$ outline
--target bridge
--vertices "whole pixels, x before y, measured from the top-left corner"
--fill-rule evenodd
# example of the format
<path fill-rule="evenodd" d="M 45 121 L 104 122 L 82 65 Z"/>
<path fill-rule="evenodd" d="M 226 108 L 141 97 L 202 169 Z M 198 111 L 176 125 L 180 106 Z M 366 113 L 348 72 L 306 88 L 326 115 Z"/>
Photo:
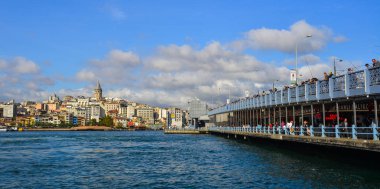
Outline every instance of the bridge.
<path fill-rule="evenodd" d="M 313 145 L 343 149 L 358 150 L 376 153 L 380 152 L 379 131 L 379 109 L 378 100 L 380 97 L 380 67 L 371 67 L 363 70 L 332 77 L 322 80 L 311 80 L 295 86 L 284 86 L 282 89 L 265 91 L 261 94 L 240 99 L 218 107 L 208 112 L 211 121 L 215 126 L 207 128 L 210 134 L 222 135 L 228 138 L 253 139 L 267 140 L 283 143 L 289 142 L 295 144 L 300 144 Z"/>

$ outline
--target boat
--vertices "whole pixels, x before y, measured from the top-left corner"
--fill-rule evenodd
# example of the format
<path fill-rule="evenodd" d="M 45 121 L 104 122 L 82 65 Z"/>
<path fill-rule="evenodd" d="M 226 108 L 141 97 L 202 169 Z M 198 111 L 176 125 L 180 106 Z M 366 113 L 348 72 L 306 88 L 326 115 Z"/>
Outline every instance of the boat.
<path fill-rule="evenodd" d="M 0 132 L 6 132 L 7 130 L 7 128 L 3 126 L 0 126 Z"/>

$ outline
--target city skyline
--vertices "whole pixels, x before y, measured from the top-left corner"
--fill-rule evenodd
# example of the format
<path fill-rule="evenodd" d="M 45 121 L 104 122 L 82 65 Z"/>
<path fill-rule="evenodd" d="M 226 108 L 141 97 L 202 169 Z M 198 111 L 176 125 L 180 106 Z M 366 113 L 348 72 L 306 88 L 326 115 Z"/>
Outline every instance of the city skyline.
<path fill-rule="evenodd" d="M 358 2 L 352 1 L 332 1 L 312 2 L 290 1 L 275 2 L 259 1 L 252 2 L 246 1 L 234 2 L 230 1 L 214 2 L 191 1 L 183 2 L 168 1 L 158 2 L 86 1 L 78 2 L 74 1 L 56 2 L 42 1 L 33 4 L 27 1 L 2 1 L 0 5 L 0 27 L 2 31 L 0 49 L 0 101 L 6 101 L 14 98 L 18 101 L 27 100 L 43 100 L 55 92 L 60 96 L 71 95 L 75 96 L 80 95 L 91 96 L 93 88 L 98 80 L 102 83 L 104 96 L 125 98 L 133 101 L 160 106 L 182 106 L 191 98 L 195 97 L 208 102 L 224 103 L 230 92 L 233 97 L 243 96 L 247 89 L 251 94 L 261 90 L 270 89 L 275 80 L 283 81 L 275 85 L 283 85 L 288 83 L 290 70 L 295 68 L 295 47 L 298 42 L 299 73 L 306 77 L 322 77 L 322 72 L 331 71 L 334 57 L 342 59 L 337 65 L 339 73 L 351 67 L 360 69 L 373 58 L 380 59 L 380 43 L 377 33 L 380 26 L 375 22 L 376 10 L 380 7 L 380 3 L 373 1 Z M 311 39 L 303 39 L 306 35 L 312 35 Z"/>

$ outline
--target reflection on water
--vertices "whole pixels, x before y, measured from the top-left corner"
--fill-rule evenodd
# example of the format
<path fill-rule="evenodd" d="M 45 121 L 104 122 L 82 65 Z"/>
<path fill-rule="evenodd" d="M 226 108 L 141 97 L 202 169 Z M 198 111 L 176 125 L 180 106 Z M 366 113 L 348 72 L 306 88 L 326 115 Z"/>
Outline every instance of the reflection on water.
<path fill-rule="evenodd" d="M 346 164 L 268 147 L 249 145 L 209 135 L 165 135 L 160 132 L 38 132 L 10 133 L 0 133 L 0 188 L 18 188 L 22 187 L 31 188 L 127 188 L 133 187 L 142 188 L 274 188 L 375 188 L 380 186 L 380 174 L 374 170 L 370 171 L 365 168 L 352 167 Z"/>

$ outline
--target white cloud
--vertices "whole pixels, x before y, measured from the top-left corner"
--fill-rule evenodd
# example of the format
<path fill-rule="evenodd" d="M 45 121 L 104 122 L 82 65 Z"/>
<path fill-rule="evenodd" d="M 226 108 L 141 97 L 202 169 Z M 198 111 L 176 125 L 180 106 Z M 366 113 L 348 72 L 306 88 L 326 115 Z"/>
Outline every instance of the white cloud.
<path fill-rule="evenodd" d="M 47 97 L 46 87 L 51 86 L 55 83 L 53 79 L 42 74 L 39 67 L 36 63 L 31 60 L 27 59 L 23 57 L 16 57 L 8 60 L 0 59 L 0 80 L 5 81 L 0 84 L 2 93 L 0 96 L 0 100 L 4 100 L 6 101 L 10 99 L 23 100 L 40 100 L 45 97 Z"/>
<path fill-rule="evenodd" d="M 98 59 L 90 61 L 85 67 L 76 74 L 76 78 L 81 81 L 90 81 L 94 82 L 97 80 L 108 83 L 122 83 L 131 78 L 133 71 L 136 67 L 140 65 L 141 61 L 138 55 L 134 53 L 129 51 L 125 51 L 114 49 L 109 52 L 104 59 L 98 60 Z"/>
<path fill-rule="evenodd" d="M 148 58 L 144 65 L 150 74 L 145 78 L 144 83 L 145 89 L 150 89 L 154 91 L 160 91 L 162 95 L 170 94 L 173 103 L 181 104 L 188 98 L 199 97 L 201 100 L 224 102 L 231 91 L 231 96 L 239 97 L 244 95 L 244 91 L 249 90 L 252 95 L 266 86 L 270 86 L 274 80 L 289 81 L 289 69 L 259 61 L 255 57 L 227 49 L 217 42 L 212 42 L 202 49 L 198 50 L 186 45 L 180 46 L 174 45 L 162 46 L 158 49 L 156 54 Z M 160 103 L 156 94 L 151 100 L 156 103 Z"/>
<path fill-rule="evenodd" d="M 2 60 L 0 60 L 0 69 L 3 69 L 7 66 L 6 61 Z"/>
<path fill-rule="evenodd" d="M 118 7 L 114 6 L 116 5 L 106 4 L 104 7 L 105 12 L 107 13 L 113 18 L 117 20 L 123 20 L 127 18 L 126 13 Z"/>
<path fill-rule="evenodd" d="M 91 82 L 88 87 L 77 89 L 63 89 L 55 92 L 60 96 L 70 95 L 74 96 L 83 95 L 88 96 L 92 95 L 93 86 L 97 79 L 101 81 L 105 96 L 126 98 L 133 101 L 155 105 L 168 106 L 180 106 L 184 107 L 189 99 L 196 97 L 204 101 L 218 103 L 224 103 L 228 96 L 235 98 L 243 97 L 246 90 L 251 94 L 255 94 L 259 91 L 270 89 L 274 81 L 279 80 L 275 85 L 279 86 L 288 84 L 290 69 L 286 66 L 294 67 L 294 58 L 282 61 L 284 66 L 261 61 L 257 58 L 243 52 L 247 48 L 266 50 L 272 50 L 287 53 L 294 53 L 296 43 L 298 42 L 299 62 L 299 73 L 306 79 L 313 77 L 321 78 L 324 72 L 332 71 L 331 60 L 324 60 L 314 54 L 305 54 L 305 53 L 323 49 L 329 42 L 339 42 L 344 41 L 345 37 L 333 35 L 329 28 L 312 26 L 305 21 L 300 21 L 291 25 L 289 29 L 284 30 L 264 28 L 251 30 L 245 33 L 244 38 L 224 45 L 217 41 L 213 41 L 201 48 L 195 48 L 189 45 L 168 45 L 158 47 L 155 53 L 142 59 L 139 55 L 133 52 L 116 49 L 110 50 L 103 58 L 90 60 L 75 75 L 76 81 Z M 7 77 L 7 83 L 1 82 L 0 86 L 8 90 L 2 95 L 9 98 L 16 96 L 20 99 L 37 99 L 46 98 L 52 93 L 45 90 L 46 86 L 54 85 L 54 80 L 45 76 L 39 76 L 40 70 L 37 64 L 20 56 L 10 61 L 0 60 L 0 81 Z M 338 62 L 337 69 L 345 69 L 346 63 Z M 312 38 L 304 38 L 308 34 L 313 34 Z"/>
<path fill-rule="evenodd" d="M 92 71 L 83 70 L 79 71 L 76 75 L 76 77 L 80 80 L 87 81 L 85 80 L 89 81 L 92 81 L 96 79 L 96 78 L 95 74 Z"/>
<path fill-rule="evenodd" d="M 33 73 L 37 73 L 39 70 L 39 68 L 33 61 L 25 59 L 24 57 L 16 57 L 11 61 L 11 65 L 8 66 L 12 67 L 12 69 L 14 72 L 22 74 Z"/>
<path fill-rule="evenodd" d="M 328 42 L 334 41 L 334 37 L 332 31 L 325 27 L 316 27 L 311 25 L 305 21 L 303 20 L 297 22 L 290 26 L 289 30 L 283 29 L 268 29 L 270 28 L 253 29 L 245 33 L 245 35 L 243 39 L 233 42 L 231 45 L 238 49 L 247 48 L 259 49 L 264 50 L 272 50 L 279 51 L 287 53 L 294 53 L 296 48 L 296 44 L 298 44 L 298 51 L 302 53 L 303 52 L 310 52 L 320 50 L 325 47 Z M 340 35 L 339 37 L 335 37 L 335 41 L 340 40 L 344 38 Z M 312 34 L 312 37 L 305 37 Z"/>

